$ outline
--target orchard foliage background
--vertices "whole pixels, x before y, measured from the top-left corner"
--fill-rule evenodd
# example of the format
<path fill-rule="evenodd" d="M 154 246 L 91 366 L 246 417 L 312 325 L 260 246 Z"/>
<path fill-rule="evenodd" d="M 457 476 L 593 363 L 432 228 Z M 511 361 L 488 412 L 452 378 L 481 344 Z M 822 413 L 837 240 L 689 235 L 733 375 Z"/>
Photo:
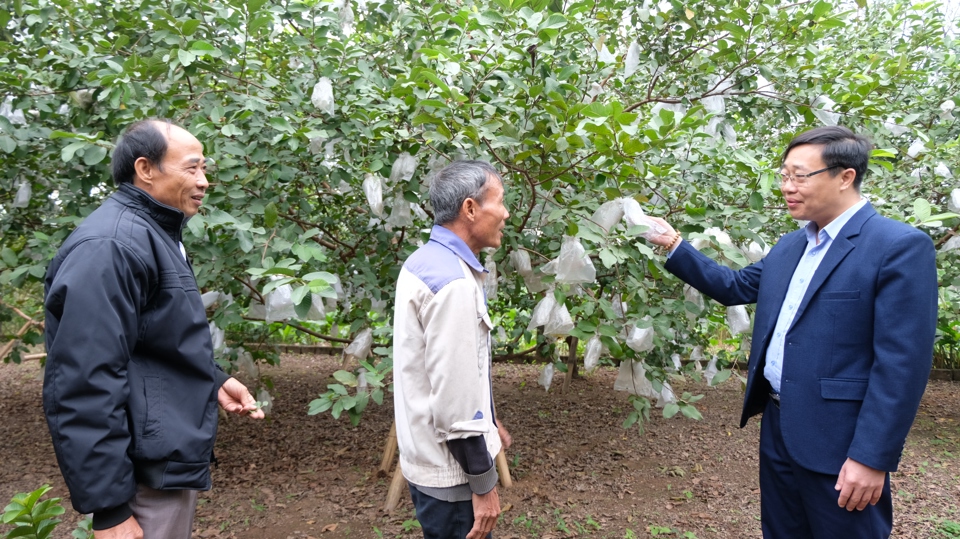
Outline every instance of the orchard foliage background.
<path fill-rule="evenodd" d="M 863 190 L 883 214 L 924 228 L 940 248 L 942 343 L 957 343 L 959 261 L 949 249 L 960 220 L 948 212 L 960 161 L 960 46 L 956 39 L 957 8 L 935 2 L 722 1 L 463 0 L 454 2 L 143 0 L 12 0 L 0 22 L 0 283 L 3 287 L 0 315 L 6 339 L 23 322 L 12 309 L 37 316 L 45 266 L 67 234 L 114 189 L 107 170 L 112 143 L 129 122 L 152 116 L 173 118 L 204 142 L 212 184 L 203 213 L 190 221 L 184 232 L 202 290 L 226 294 L 210 306 L 211 320 L 228 331 L 228 348 L 290 326 L 347 343 L 372 326 L 375 357 L 365 366 L 378 401 L 390 367 L 390 318 L 394 280 L 404 259 L 424 240 L 431 223 L 426 191 L 431 173 L 453 158 L 489 159 L 504 173 L 510 214 L 503 248 L 484 257 L 498 266 L 499 288 L 490 305 L 504 331 L 498 334 L 497 354 L 553 353 L 553 338 L 527 328 L 536 303 L 549 292 L 569 309 L 578 339 L 599 335 L 613 358 L 644 359 L 651 378 L 663 380 L 675 353 L 688 358 L 694 346 L 713 346 L 726 321 L 724 309 L 709 301 L 702 307 L 662 270 L 662 258 L 622 223 L 608 232 L 590 220 L 600 204 L 622 197 L 635 198 L 648 214 L 664 216 L 712 255 L 733 266 L 744 266 L 751 241 L 763 248 L 797 225 L 784 210 L 774 173 L 783 146 L 799 130 L 835 122 L 871 136 L 878 148 Z M 595 282 L 541 289 L 555 278 L 541 271 L 560 251 L 563 235 L 577 236 L 598 270 Z M 368 398 L 347 388 L 358 383 L 353 373 L 343 372 L 314 410 L 348 411 L 356 421 Z M 623 330 L 627 324 L 655 328 L 654 349 L 641 354 L 624 345 Z M 734 339 L 721 349 L 721 366 L 742 358 L 748 343 Z M 297 308 L 278 313 L 269 293 L 284 284 Z M 511 253 L 528 253 L 535 273 L 524 278 L 510 265 Z M 363 188 L 381 186 L 383 209 L 371 204 Z M 709 238 L 710 227 L 726 231 L 733 243 Z M 264 317 L 287 319 L 293 326 L 249 322 Z M 227 350 L 222 359 L 244 362 L 243 353 Z M 38 342 L 34 331 L 21 342 Z"/>

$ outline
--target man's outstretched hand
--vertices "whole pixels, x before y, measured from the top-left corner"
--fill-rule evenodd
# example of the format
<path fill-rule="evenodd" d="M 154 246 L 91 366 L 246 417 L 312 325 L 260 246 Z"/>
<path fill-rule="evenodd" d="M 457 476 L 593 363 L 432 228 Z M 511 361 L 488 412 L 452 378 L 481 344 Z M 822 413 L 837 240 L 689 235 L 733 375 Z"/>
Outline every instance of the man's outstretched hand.
<path fill-rule="evenodd" d="M 265 417 L 263 410 L 258 407 L 256 401 L 245 386 L 235 378 L 231 377 L 220 388 L 218 394 L 218 401 L 220 405 L 225 411 L 241 415 L 247 415 L 254 419 L 261 419 Z"/>

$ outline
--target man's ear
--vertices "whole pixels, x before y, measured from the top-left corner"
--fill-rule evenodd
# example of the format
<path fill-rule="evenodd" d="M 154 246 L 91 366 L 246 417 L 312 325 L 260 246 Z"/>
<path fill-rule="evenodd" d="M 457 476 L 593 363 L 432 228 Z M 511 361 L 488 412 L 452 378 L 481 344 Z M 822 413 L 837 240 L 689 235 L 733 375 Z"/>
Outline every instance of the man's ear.
<path fill-rule="evenodd" d="M 135 173 L 133 183 L 136 186 L 148 189 L 153 186 L 153 178 L 156 167 L 149 160 L 144 157 L 139 157 L 134 164 Z"/>
<path fill-rule="evenodd" d="M 466 218 L 470 222 L 474 221 L 478 208 L 478 203 L 473 199 L 468 197 L 462 202 L 460 214 Z"/>
<path fill-rule="evenodd" d="M 856 180 L 856 173 L 855 169 L 847 168 L 842 172 L 841 177 L 841 189 L 853 189 L 854 183 L 855 178 Z"/>

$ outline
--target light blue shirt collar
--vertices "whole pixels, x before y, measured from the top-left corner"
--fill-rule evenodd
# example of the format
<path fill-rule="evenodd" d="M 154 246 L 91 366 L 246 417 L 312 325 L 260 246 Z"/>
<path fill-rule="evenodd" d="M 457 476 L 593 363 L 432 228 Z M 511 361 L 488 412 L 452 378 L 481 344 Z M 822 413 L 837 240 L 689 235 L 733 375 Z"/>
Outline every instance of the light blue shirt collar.
<path fill-rule="evenodd" d="M 482 273 L 487 273 L 487 271 L 479 261 L 477 257 L 469 248 L 463 240 L 452 231 L 440 225 L 434 225 L 431 230 L 430 241 L 436 242 L 454 253 L 476 271 Z"/>
<path fill-rule="evenodd" d="M 821 232 L 826 234 L 831 240 L 835 239 L 846 223 L 867 203 L 866 199 L 861 197 L 859 201 L 849 208 L 823 228 Z M 811 221 L 805 226 L 805 231 L 808 242 L 816 239 L 818 233 L 817 228 L 817 224 Z M 825 238 L 821 238 L 822 242 Z"/>

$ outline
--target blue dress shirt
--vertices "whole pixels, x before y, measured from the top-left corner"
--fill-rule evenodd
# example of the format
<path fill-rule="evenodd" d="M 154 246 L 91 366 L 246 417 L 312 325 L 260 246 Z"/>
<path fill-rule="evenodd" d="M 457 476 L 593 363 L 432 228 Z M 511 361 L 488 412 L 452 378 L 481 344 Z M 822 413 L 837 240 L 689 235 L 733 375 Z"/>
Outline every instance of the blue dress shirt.
<path fill-rule="evenodd" d="M 798 308 L 814 274 L 832 244 L 833 240 L 852 216 L 866 204 L 867 200 L 861 199 L 818 232 L 816 223 L 811 222 L 806 225 L 807 246 L 803 255 L 792 276 L 787 293 L 782 304 L 771 341 L 767 349 L 764 376 L 770 383 L 774 391 L 780 393 L 785 341 L 785 337 L 793 322 Z"/>

